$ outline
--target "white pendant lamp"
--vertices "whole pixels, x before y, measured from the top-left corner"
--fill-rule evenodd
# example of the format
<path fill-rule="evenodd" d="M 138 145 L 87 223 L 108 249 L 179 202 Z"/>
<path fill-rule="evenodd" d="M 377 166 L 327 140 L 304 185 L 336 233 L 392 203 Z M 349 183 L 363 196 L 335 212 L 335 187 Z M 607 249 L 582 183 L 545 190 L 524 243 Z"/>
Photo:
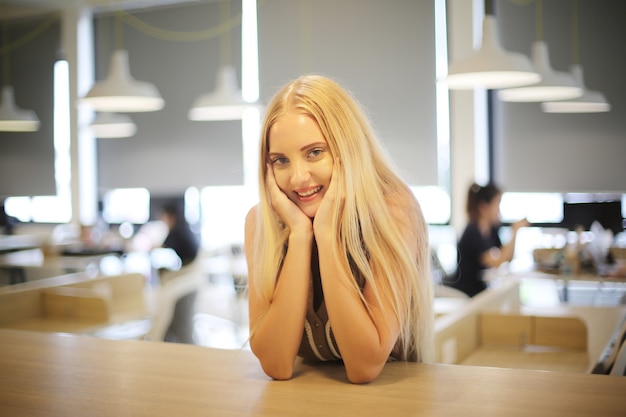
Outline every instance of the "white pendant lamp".
<path fill-rule="evenodd" d="M 542 103 L 542 111 L 549 113 L 584 113 L 607 112 L 611 110 L 611 107 L 602 93 L 595 91 L 586 89 L 583 80 L 583 71 L 581 65 L 573 65 L 571 68 L 572 75 L 577 84 L 583 89 L 583 93 L 580 97 L 568 100 L 548 102 Z"/>
<path fill-rule="evenodd" d="M 128 54 L 127 50 L 115 50 L 112 55 L 108 77 L 104 80 L 96 83 L 81 101 L 90 105 L 94 110 L 102 112 L 147 112 L 161 110 L 164 105 L 164 101 L 157 89 L 153 84 L 138 81 L 133 78 L 130 72 Z"/>
<path fill-rule="evenodd" d="M 216 78 L 216 86 L 213 92 L 199 96 L 194 102 L 188 113 L 188 119 L 195 121 L 237 120 L 241 119 L 245 109 L 254 106 L 254 104 L 247 102 L 243 99 L 241 91 L 238 86 L 235 68 L 230 65 L 226 65 L 219 68 Z"/>
<path fill-rule="evenodd" d="M 0 131 L 11 132 L 36 132 L 39 128 L 40 122 L 34 111 L 30 110 L 24 110 L 20 108 L 15 104 L 14 95 L 14 91 L 12 86 L 4 86 L 2 89 L 2 96 L 0 106 Z"/>
<path fill-rule="evenodd" d="M 136 132 L 136 125 L 129 116 L 116 113 L 101 112 L 97 114 L 94 120 L 89 126 L 96 138 L 124 138 L 133 136 Z"/>
<path fill-rule="evenodd" d="M 524 54 L 508 52 L 502 48 L 499 40 L 496 21 L 494 17 L 488 14 L 483 19 L 483 37 L 480 49 L 465 59 L 452 63 L 449 67 L 448 74 L 444 81 L 450 89 L 470 89 L 480 87 L 487 89 L 506 88 L 533 84 L 539 82 L 541 77 L 532 66 L 529 59 Z"/>
<path fill-rule="evenodd" d="M 536 70 L 541 76 L 541 81 L 535 85 L 499 90 L 498 95 L 501 101 L 516 102 L 531 102 L 561 100 L 576 98 L 582 95 L 583 89 L 577 84 L 572 76 L 565 72 L 559 72 L 552 69 L 550 63 L 547 44 L 543 41 L 534 41 L 532 49 L 533 62 Z"/>

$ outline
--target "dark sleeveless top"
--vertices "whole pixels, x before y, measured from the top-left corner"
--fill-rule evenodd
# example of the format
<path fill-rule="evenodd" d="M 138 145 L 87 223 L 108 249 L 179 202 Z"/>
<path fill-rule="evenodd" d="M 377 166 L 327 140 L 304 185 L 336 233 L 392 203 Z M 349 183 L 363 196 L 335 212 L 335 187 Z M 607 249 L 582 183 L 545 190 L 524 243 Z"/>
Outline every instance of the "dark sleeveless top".
<path fill-rule="evenodd" d="M 319 262 L 317 246 L 314 240 L 311 259 L 311 272 L 312 278 L 310 284 L 309 296 L 303 334 L 299 350 L 298 355 L 306 359 L 326 361 L 342 359 L 340 353 L 332 332 L 325 304 L 321 282 L 321 277 L 319 269 Z"/>
<path fill-rule="evenodd" d="M 341 355 L 338 347 L 329 321 L 324 299 L 320 273 L 317 246 L 314 241 L 311 259 L 311 267 L 312 277 L 311 281 L 303 334 L 298 353 L 298 356 L 308 360 L 328 361 L 341 360 Z M 389 360 L 398 360 L 402 357 L 398 342 L 390 355 Z M 362 291 L 364 287 L 364 279 L 358 279 Z M 358 276 L 355 267 L 351 264 L 353 275 Z"/>

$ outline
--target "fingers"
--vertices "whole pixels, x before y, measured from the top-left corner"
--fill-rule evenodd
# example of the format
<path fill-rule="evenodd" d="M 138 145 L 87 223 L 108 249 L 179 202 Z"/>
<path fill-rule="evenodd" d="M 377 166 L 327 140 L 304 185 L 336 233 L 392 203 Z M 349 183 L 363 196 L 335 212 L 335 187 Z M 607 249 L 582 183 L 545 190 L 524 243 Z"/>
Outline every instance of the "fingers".
<path fill-rule="evenodd" d="M 267 164 L 267 177 L 266 181 L 270 196 L 270 201 L 275 210 L 276 209 L 275 204 L 277 203 L 277 199 L 280 199 L 282 194 L 284 195 L 278 186 L 273 172 L 273 167 L 269 164 Z"/>
<path fill-rule="evenodd" d="M 295 203 L 288 198 L 287 194 L 281 190 L 276 181 L 273 171 L 273 167 L 269 164 L 267 166 L 267 174 L 266 185 L 269 192 L 270 203 L 272 208 L 286 225 L 292 230 L 304 228 L 311 228 L 311 223 L 309 219 Z"/>

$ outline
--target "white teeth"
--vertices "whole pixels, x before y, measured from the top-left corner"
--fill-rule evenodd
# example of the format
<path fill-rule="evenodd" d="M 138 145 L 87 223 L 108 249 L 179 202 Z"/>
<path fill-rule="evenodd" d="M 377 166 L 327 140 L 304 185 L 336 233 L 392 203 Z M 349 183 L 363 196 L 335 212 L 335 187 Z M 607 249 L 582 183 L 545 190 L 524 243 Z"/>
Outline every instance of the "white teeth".
<path fill-rule="evenodd" d="M 303 197 L 307 197 L 314 194 L 320 190 L 321 188 L 321 186 L 320 186 L 303 193 L 296 193 L 300 196 Z"/>

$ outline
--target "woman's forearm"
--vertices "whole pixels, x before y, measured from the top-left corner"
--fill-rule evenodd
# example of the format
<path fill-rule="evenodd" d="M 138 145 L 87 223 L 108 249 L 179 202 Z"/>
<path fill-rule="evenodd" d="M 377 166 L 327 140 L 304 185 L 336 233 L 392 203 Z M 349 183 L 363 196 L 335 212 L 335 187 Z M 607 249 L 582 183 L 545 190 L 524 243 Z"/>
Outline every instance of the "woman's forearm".
<path fill-rule="evenodd" d="M 368 311 L 358 293 L 350 284 L 354 279 L 348 269 L 342 268 L 336 256 L 337 250 L 327 239 L 318 240 L 319 262 L 325 301 L 330 323 L 350 380 L 357 383 L 368 382 L 377 377 L 384 366 L 399 334 L 399 326 L 393 320 L 391 324 L 385 319 L 379 306 L 375 305 L 373 298 L 366 287 L 365 294 L 372 308 Z"/>
<path fill-rule="evenodd" d="M 253 293 L 251 308 L 251 320 L 253 331 L 251 342 L 251 348 L 260 361 L 262 366 L 267 374 L 276 379 L 287 379 L 291 377 L 294 363 L 302 337 L 309 291 L 310 273 L 310 262 L 312 243 L 312 235 L 304 233 L 298 234 L 293 233 L 289 239 L 289 247 L 276 284 L 275 290 L 268 309 L 262 317 L 253 317 L 256 307 Z"/>

